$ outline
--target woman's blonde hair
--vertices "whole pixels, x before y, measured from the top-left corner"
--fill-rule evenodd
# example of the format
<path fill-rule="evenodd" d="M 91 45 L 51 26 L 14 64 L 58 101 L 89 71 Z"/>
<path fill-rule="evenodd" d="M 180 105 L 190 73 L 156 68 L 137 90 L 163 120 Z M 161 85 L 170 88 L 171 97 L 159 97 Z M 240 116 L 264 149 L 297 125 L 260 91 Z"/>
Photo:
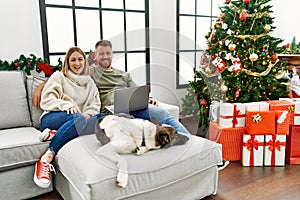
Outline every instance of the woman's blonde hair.
<path fill-rule="evenodd" d="M 90 75 L 90 68 L 88 64 L 88 62 L 86 56 L 86 55 L 79 47 L 75 46 L 73 47 L 72 47 L 67 51 L 62 68 L 62 70 L 61 70 L 64 75 L 65 73 L 65 76 L 68 76 L 68 72 L 70 68 L 69 65 L 69 59 L 72 54 L 72 53 L 77 52 L 79 52 L 84 58 L 84 68 L 82 72 L 79 74 L 84 75 Z"/>

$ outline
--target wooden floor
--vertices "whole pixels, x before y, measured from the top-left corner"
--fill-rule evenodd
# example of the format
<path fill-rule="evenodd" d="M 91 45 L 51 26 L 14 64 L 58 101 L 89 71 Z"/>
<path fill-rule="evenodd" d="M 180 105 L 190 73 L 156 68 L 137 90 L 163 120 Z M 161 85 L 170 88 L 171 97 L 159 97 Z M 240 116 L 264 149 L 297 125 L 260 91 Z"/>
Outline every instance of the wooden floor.
<path fill-rule="evenodd" d="M 300 199 L 300 165 L 291 165 L 287 164 L 283 167 L 243 167 L 240 162 L 236 161 L 230 163 L 226 168 L 219 173 L 218 189 L 217 194 L 204 198 L 204 200 L 295 200 Z M 52 192 L 32 199 L 33 200 L 61 200 L 61 198 L 57 191 Z"/>
<path fill-rule="evenodd" d="M 233 161 L 224 170 L 220 171 L 219 176 L 218 187 L 217 194 L 204 198 L 204 200 L 300 200 L 300 165 L 291 165 L 287 164 L 283 167 L 243 167 L 239 161 Z M 60 200 L 62 199 L 56 190 L 52 192 L 32 199 L 33 200 Z M 193 120 L 182 120 L 182 122 L 189 130 L 193 135 L 197 134 L 197 128 L 195 128 L 195 123 L 189 123 Z M 198 133 L 198 135 L 205 135 L 205 133 Z M 188 188 L 183 189 L 188 191 Z"/>

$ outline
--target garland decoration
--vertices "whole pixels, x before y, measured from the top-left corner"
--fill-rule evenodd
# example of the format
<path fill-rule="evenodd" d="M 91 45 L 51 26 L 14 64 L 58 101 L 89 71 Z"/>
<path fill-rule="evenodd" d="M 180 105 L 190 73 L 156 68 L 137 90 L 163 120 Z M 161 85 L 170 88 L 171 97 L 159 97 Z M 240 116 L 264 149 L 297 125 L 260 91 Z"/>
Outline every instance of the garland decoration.
<path fill-rule="evenodd" d="M 31 71 L 34 70 L 38 72 L 39 73 L 43 71 L 45 75 L 45 76 L 49 76 L 54 72 L 58 70 L 61 70 L 62 64 L 62 62 L 59 57 L 57 65 L 50 65 L 49 61 L 47 59 L 37 58 L 34 54 L 30 54 L 30 55 L 31 56 L 27 57 L 22 54 L 17 58 L 10 62 L 6 60 L 4 61 L 0 59 L 0 70 L 7 70 L 5 71 L 14 70 L 19 70 L 24 71 L 27 75 L 31 75 Z"/>
<path fill-rule="evenodd" d="M 251 70 L 243 69 L 241 70 L 244 72 L 249 75 L 257 77 L 266 76 L 268 75 L 271 70 L 276 64 L 278 61 L 278 59 L 274 64 L 270 63 L 269 64 L 266 70 L 260 73 L 256 72 L 252 72 Z"/>

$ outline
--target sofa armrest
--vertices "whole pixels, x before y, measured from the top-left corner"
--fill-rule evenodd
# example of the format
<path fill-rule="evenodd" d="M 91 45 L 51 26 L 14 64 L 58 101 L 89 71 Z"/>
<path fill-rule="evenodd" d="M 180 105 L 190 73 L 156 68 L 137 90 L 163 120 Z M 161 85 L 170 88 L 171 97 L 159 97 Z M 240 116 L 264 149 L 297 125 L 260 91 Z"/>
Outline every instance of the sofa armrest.
<path fill-rule="evenodd" d="M 158 102 L 158 106 L 163 108 L 169 111 L 172 116 L 178 120 L 179 120 L 180 111 L 179 110 L 179 106 L 169 104 L 161 102 Z"/>

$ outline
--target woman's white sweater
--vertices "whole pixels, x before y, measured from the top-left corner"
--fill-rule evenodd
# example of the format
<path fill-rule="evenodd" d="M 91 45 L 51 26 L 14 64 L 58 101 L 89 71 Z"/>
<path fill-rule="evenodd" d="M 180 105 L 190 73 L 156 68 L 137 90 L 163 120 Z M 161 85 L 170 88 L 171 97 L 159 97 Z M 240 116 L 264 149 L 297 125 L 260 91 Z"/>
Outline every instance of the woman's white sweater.
<path fill-rule="evenodd" d="M 90 76 L 77 75 L 69 71 L 69 75 L 67 78 L 62 72 L 54 72 L 48 80 L 42 92 L 41 102 L 40 107 L 45 111 L 42 116 L 46 113 L 52 111 L 66 111 L 71 107 L 75 106 L 79 108 L 82 114 L 88 114 L 92 116 L 99 113 L 101 104 L 100 103 L 99 93 L 97 88 L 94 82 Z"/>

